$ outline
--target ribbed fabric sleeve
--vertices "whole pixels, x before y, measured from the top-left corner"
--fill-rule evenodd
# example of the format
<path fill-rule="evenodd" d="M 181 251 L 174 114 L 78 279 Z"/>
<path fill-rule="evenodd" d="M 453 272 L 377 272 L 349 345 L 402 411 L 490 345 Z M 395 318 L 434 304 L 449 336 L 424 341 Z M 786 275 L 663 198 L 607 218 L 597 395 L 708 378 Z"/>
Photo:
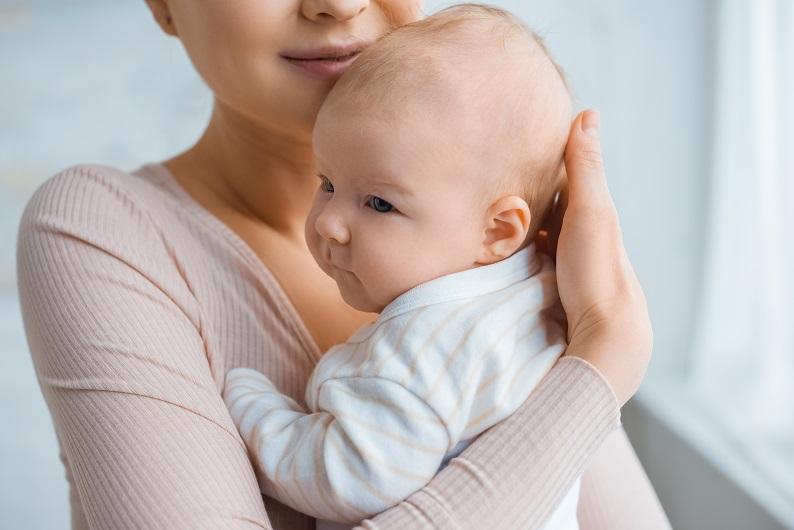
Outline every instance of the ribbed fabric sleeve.
<path fill-rule="evenodd" d="M 303 404 L 303 390 L 321 353 L 276 280 L 248 246 L 225 225 L 195 202 L 162 165 L 152 164 L 131 173 L 103 166 L 75 166 L 57 174 L 38 189 L 24 211 L 18 239 L 18 279 L 25 329 L 38 378 L 52 416 L 70 486 L 73 528 L 137 529 L 264 528 L 295 530 L 314 528 L 314 520 L 260 495 L 248 455 L 221 398 L 224 374 L 233 367 L 248 367 L 266 374 L 282 393 Z M 607 434 L 618 424 L 618 408 L 608 386 L 593 368 L 572 358 L 559 362 L 514 416 L 486 433 L 426 487 L 401 504 L 364 525 L 373 528 L 507 528 L 544 519 Z M 649 489 L 646 481 L 634 487 Z"/>

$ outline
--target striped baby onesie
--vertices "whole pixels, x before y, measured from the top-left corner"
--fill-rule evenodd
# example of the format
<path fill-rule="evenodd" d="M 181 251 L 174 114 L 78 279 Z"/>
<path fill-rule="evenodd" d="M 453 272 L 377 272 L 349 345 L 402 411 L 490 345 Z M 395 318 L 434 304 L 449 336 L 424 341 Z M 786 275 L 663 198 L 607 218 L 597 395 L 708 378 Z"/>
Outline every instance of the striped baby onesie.
<path fill-rule="evenodd" d="M 552 262 L 532 245 L 499 262 L 447 275 L 414 287 L 388 304 L 375 321 L 360 328 L 345 343 L 329 348 L 314 369 L 306 387 L 307 410 L 281 392 L 261 373 L 244 367 L 228 372 L 223 397 L 249 450 L 263 493 L 318 519 L 352 523 L 393 506 L 429 482 L 440 466 L 479 434 L 514 412 L 564 351 L 566 345 Z M 550 521 L 555 528 L 575 528 L 578 487 L 573 488 Z"/>

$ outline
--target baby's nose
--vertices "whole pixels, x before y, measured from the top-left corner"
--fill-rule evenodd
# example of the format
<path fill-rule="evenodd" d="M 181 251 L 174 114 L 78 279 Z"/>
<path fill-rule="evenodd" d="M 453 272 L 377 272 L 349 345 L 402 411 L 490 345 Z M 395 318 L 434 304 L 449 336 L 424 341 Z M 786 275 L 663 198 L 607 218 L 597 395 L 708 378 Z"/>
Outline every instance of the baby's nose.
<path fill-rule="evenodd" d="M 315 223 L 315 229 L 324 239 L 335 241 L 340 244 L 348 244 L 350 240 L 350 232 L 346 222 L 340 214 L 332 207 L 326 207 L 318 216 Z"/>

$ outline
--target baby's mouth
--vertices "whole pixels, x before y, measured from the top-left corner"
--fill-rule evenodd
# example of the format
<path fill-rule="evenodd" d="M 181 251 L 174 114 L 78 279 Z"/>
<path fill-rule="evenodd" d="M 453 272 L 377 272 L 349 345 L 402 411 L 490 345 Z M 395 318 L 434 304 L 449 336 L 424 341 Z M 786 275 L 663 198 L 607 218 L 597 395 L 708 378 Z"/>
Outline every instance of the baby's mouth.
<path fill-rule="evenodd" d="M 337 265 L 332 255 L 330 248 L 326 248 L 324 258 L 326 263 L 330 268 L 348 273 L 352 272 L 338 265 Z"/>

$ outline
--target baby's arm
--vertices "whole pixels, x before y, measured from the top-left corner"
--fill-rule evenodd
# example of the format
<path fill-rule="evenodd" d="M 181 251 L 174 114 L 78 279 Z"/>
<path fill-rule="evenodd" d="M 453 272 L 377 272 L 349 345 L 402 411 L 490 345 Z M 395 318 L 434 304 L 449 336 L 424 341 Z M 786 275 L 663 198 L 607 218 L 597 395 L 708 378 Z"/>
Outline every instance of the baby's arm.
<path fill-rule="evenodd" d="M 450 445 L 450 436 L 446 425 L 426 402 L 397 382 L 381 377 L 345 377 L 328 379 L 320 384 L 311 412 L 303 410 L 295 401 L 281 394 L 264 374 L 245 368 L 231 370 L 227 376 L 224 398 L 247 446 L 260 477 L 260 483 L 265 493 L 304 513 L 320 518 L 342 522 L 355 522 L 396 504 L 426 484 L 433 477 Z"/>

